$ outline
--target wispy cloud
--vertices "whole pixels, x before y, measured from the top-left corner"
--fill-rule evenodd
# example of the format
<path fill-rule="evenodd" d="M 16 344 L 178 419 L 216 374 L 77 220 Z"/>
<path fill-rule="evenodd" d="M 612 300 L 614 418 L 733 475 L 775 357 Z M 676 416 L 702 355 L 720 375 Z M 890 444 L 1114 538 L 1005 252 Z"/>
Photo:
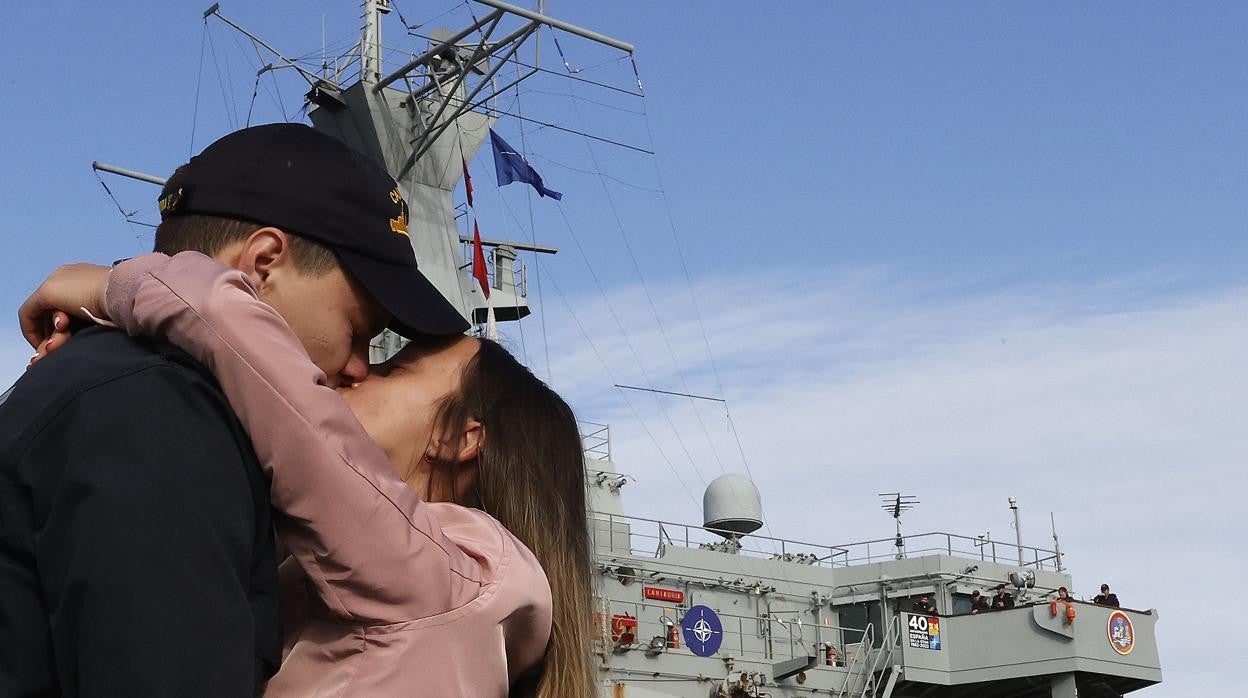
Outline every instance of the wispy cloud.
<path fill-rule="evenodd" d="M 723 407 L 717 403 L 613 390 L 612 381 L 726 398 L 774 536 L 833 544 L 887 536 L 892 524 L 876 509 L 875 492 L 901 490 L 924 500 L 903 522 L 911 532 L 940 530 L 1012 540 L 1006 496 L 1020 497 L 1025 543 L 1047 546 L 1052 511 L 1081 596 L 1107 580 L 1131 607 L 1161 607 L 1160 641 L 1169 685 L 1160 691 L 1232 692 L 1230 678 L 1194 667 L 1234 665 L 1233 645 L 1184 642 L 1208 633 L 1207 605 L 1213 595 L 1235 609 L 1248 610 L 1225 582 L 1248 574 L 1240 550 L 1248 526 L 1238 497 L 1248 481 L 1248 369 L 1248 287 L 1183 294 L 1161 293 L 1157 280 L 1134 279 L 1096 285 L 1018 287 L 920 284 L 884 268 L 794 275 L 777 272 L 705 279 L 696 288 L 707 334 L 703 335 L 684 285 L 650 287 L 662 310 L 665 335 L 659 331 L 641 288 L 616 289 L 607 295 L 569 298 L 580 326 L 551 292 L 545 299 L 553 381 L 586 419 L 611 423 L 616 466 L 638 478 L 625 489 L 627 511 L 642 516 L 698 523 L 703 485 L 721 472 L 745 469 Z M 29 353 L 18 335 L 0 339 L 0 385 L 19 377 Z M 544 375 L 546 354 L 531 328 L 523 344 L 514 326 L 505 326 L 511 342 Z M 706 343 L 712 345 L 719 379 L 708 361 Z"/>
<path fill-rule="evenodd" d="M 909 531 L 941 530 L 1013 540 L 1006 496 L 1021 499 L 1025 543 L 1048 547 L 1052 511 L 1080 594 L 1088 596 L 1105 580 L 1133 607 L 1162 607 L 1161 641 L 1167 676 L 1177 682 L 1211 680 L 1185 670 L 1204 662 L 1232 662 L 1231 648 L 1184 643 L 1208 632 L 1205 609 L 1211 593 L 1225 599 L 1214 579 L 1240 579 L 1248 569 L 1240 554 L 1246 519 L 1237 498 L 1248 481 L 1248 369 L 1248 287 L 1182 294 L 1160 293 L 1158 280 L 1136 279 L 1090 286 L 992 287 L 920 285 L 880 269 L 793 278 L 780 274 L 707 280 L 697 288 L 722 382 L 774 536 L 833 543 L 888 536 L 892 525 L 876 507 L 875 492 L 900 490 L 924 501 L 904 522 Z M 744 469 L 720 406 L 630 393 L 631 407 L 610 386 L 604 362 L 616 380 L 671 390 L 718 394 L 701 334 L 681 287 L 650 289 L 663 303 L 668 342 L 661 336 L 639 288 L 610 293 L 610 304 L 628 331 L 629 348 L 601 297 L 571 302 L 598 349 L 590 350 L 573 322 L 560 322 L 549 298 L 554 383 L 574 400 L 584 418 L 612 422 L 616 463 L 640 481 L 625 490 L 630 514 L 699 523 L 702 484 L 725 470 Z M 687 484 L 687 495 L 666 460 Z"/>

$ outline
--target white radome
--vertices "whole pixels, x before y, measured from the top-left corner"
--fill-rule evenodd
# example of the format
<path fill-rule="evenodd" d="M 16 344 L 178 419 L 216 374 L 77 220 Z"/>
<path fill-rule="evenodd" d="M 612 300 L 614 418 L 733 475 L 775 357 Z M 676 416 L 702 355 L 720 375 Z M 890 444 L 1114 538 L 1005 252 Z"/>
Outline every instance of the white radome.
<path fill-rule="evenodd" d="M 739 535 L 746 535 L 759 529 L 763 524 L 763 518 L 760 495 L 758 489 L 750 479 L 738 474 L 725 474 L 712 481 L 705 490 L 703 503 L 704 517 L 704 527 L 718 531 L 726 531 Z"/>

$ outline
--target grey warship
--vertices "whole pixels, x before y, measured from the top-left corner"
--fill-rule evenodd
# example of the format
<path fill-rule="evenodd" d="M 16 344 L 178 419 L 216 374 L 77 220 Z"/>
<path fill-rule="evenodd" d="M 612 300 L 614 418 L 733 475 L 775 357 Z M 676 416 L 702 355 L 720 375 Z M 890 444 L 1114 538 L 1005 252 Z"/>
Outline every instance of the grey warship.
<path fill-rule="evenodd" d="M 585 424 L 584 437 L 597 596 L 593 653 L 600 670 L 600 696 L 615 698 L 699 698 L 821 696 L 865 698 L 936 697 L 1115 698 L 1162 681 L 1156 638 L 1158 612 L 1055 600 L 1058 587 L 1075 587 L 1054 535 L 1051 548 L 937 531 L 901 535 L 900 519 L 909 499 L 891 492 L 881 500 L 897 522 L 896 535 L 854 542 L 816 543 L 761 536 L 765 510 L 755 483 L 730 473 L 708 484 L 699 524 L 628 517 L 623 500 L 628 477 L 613 464 L 609 426 Z M 430 31 L 427 50 L 406 60 L 387 59 L 382 49 L 382 22 L 393 11 L 388 0 L 364 0 L 362 37 L 343 63 L 311 71 L 230 21 L 215 4 L 203 15 L 244 33 L 273 60 L 266 69 L 294 69 L 308 82 L 305 104 L 312 124 L 382 163 L 395 176 L 410 204 L 409 236 L 425 275 L 475 324 L 518 322 L 529 315 L 527 273 L 521 253 L 552 254 L 558 250 L 528 240 L 482 240 L 488 259 L 488 298 L 470 271 L 474 239 L 463 230 L 463 211 L 454 203 L 465 169 L 497 119 L 509 118 L 495 108 L 495 98 L 541 70 L 539 60 L 524 64 L 516 57 L 544 31 L 631 55 L 633 45 L 535 11 L 496 0 L 474 0 L 482 12 L 468 27 Z M 972 614 L 972 592 L 990 593 L 999 584 L 1006 585 L 1013 607 Z M 382 360 L 399 348 L 402 339 L 384 334 L 373 345 L 373 359 Z M 97 162 L 97 170 L 160 182 L 156 179 Z M 506 79 L 501 68 L 525 66 Z M 934 606 L 916 609 L 924 596 Z"/>

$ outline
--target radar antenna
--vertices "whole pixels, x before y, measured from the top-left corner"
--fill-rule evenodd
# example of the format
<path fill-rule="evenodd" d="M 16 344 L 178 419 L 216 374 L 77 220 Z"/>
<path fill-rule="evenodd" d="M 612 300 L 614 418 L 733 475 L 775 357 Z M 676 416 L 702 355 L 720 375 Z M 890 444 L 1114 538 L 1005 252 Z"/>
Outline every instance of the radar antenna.
<path fill-rule="evenodd" d="M 897 549 L 896 559 L 905 559 L 905 542 L 901 532 L 901 514 L 912 509 L 921 502 L 914 496 L 894 492 L 892 493 L 879 493 L 882 503 L 881 508 L 890 514 L 895 519 L 896 531 L 895 545 Z"/>

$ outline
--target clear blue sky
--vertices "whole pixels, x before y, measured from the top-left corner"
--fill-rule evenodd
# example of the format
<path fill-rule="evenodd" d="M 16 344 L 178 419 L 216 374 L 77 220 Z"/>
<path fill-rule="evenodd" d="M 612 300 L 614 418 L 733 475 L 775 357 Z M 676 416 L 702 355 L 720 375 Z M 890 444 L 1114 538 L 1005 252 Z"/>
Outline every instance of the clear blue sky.
<path fill-rule="evenodd" d="M 1193 285 L 1233 281 L 1248 260 L 1248 130 L 1243 126 L 1248 109 L 1248 7 L 1241 3 L 784 3 L 785 10 L 761 15 L 756 3 L 551 3 L 552 13 L 635 42 L 661 166 L 678 227 L 703 270 L 782 266 L 811 257 L 849 264 L 887 263 L 918 274 L 1000 273 L 1004 278 L 1087 278 L 1163 271 Z M 52 263 L 69 258 L 111 259 L 137 247 L 87 167 L 93 158 L 166 172 L 187 155 L 202 37 L 201 2 L 116 2 L 108 3 L 5 3 L 0 12 L 0 34 L 10 55 L 1 71 L 0 198 L 8 222 L 0 298 L 16 298 Z M 223 12 L 294 53 L 318 51 L 323 14 L 330 39 L 355 31 L 353 2 L 323 2 L 224 3 Z M 200 96 L 199 144 L 227 129 L 210 58 Z M 249 95 L 254 73 L 221 25 L 215 25 L 215 49 L 230 65 L 238 101 Z M 412 23 L 442 11 L 408 0 L 397 4 Z M 636 121 L 621 132 L 632 143 L 646 140 Z M 139 188 L 125 203 L 136 208 L 151 194 Z M 555 139 L 553 149 L 584 146 Z M 299 98 L 286 94 L 291 113 Z"/>
<path fill-rule="evenodd" d="M 1004 496 L 1019 493 L 1028 514 L 1029 543 L 1046 544 L 1047 512 L 1055 512 L 1084 597 L 1103 579 L 1140 607 L 1161 606 L 1166 684 L 1146 695 L 1230 695 L 1240 684 L 1224 668 L 1239 660 L 1233 645 L 1191 643 L 1208 633 L 1207 578 L 1244 578 L 1241 511 L 1207 505 L 1209 490 L 1242 491 L 1248 451 L 1248 283 L 1248 4 L 1237 2 L 863 2 L 726 2 L 550 0 L 550 13 L 634 43 L 646 99 L 596 91 L 547 77 L 527 84 L 517 111 L 655 150 L 667 200 L 717 354 L 717 377 L 692 314 L 652 158 L 504 119 L 498 127 L 562 193 L 575 240 L 551 201 L 533 202 L 536 236 L 563 251 L 543 261 L 546 295 L 531 299 L 544 311 L 505 332 L 586 417 L 615 424 L 617 462 L 639 479 L 629 486 L 631 512 L 669 519 L 694 520 L 700 487 L 719 469 L 739 469 L 740 456 L 719 415 L 615 394 L 611 381 L 728 396 L 775 535 L 840 542 L 889 534 L 872 494 L 920 483 L 925 495 L 915 526 L 1010 537 Z M 0 272 L 0 384 L 13 380 L 25 362 L 11 311 L 54 264 L 79 260 L 106 262 L 142 251 L 151 233 L 125 225 L 88 167 L 96 159 L 164 175 L 188 157 L 194 118 L 197 149 L 245 119 L 258 65 L 217 21 L 205 45 L 201 3 L 120 0 L 106 3 L 0 3 L 0 208 L 4 210 Z M 358 31 L 355 2 L 232 0 L 222 12 L 294 55 L 320 55 L 323 19 L 329 45 Z M 529 201 L 519 185 L 495 192 L 488 154 L 473 161 L 484 233 L 527 238 Z M 629 87 L 632 66 L 566 37 L 561 45 L 582 75 Z M 254 122 L 297 114 L 301 90 L 288 72 L 280 105 L 261 81 Z M 153 188 L 109 178 L 126 209 L 152 209 Z M 624 241 L 628 239 L 667 329 L 659 334 Z M 433 19 L 447 6 L 394 0 L 411 23 Z M 438 21 L 459 27 L 468 17 L 462 5 Z M 561 66 L 549 42 L 542 47 L 547 67 Z M 672 485 L 674 469 L 687 481 L 688 496 Z M 581 310 L 573 323 L 557 294 Z"/>

